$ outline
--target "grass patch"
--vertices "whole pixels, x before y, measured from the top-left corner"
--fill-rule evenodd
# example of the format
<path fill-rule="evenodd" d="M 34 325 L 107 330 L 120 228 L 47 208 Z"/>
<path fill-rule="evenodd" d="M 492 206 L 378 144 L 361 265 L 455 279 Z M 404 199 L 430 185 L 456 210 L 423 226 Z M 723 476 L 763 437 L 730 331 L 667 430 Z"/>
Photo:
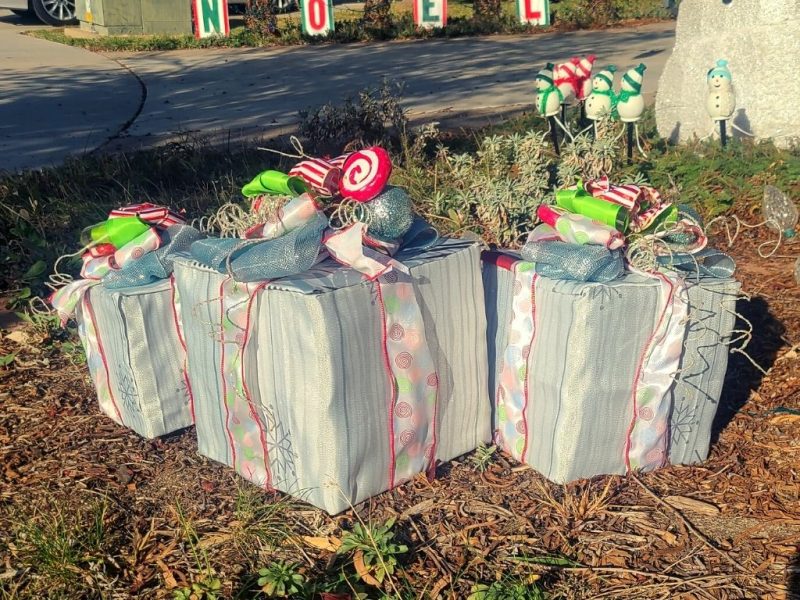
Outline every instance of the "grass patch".
<path fill-rule="evenodd" d="M 49 506 L 38 508 L 25 515 L 19 515 L 18 525 L 14 533 L 14 547 L 17 554 L 30 571 L 29 582 L 26 592 L 33 596 L 45 598 L 59 598 L 67 596 L 77 588 L 91 590 L 99 596 L 110 584 L 119 566 L 107 557 L 115 542 L 115 537 L 109 533 L 110 509 L 108 498 L 102 498 L 68 509 Z"/>
<path fill-rule="evenodd" d="M 338 42 L 343 43 L 398 39 L 416 39 L 481 35 L 532 33 L 583 28 L 605 27 L 633 20 L 671 18 L 670 14 L 663 6 L 663 0 L 637 0 L 632 3 L 621 0 L 603 0 L 599 3 L 607 8 L 599 9 L 588 0 L 566 0 L 552 6 L 552 25 L 546 28 L 519 24 L 516 14 L 516 3 L 509 0 L 502 1 L 500 17 L 491 19 L 476 18 L 472 1 L 458 0 L 448 3 L 448 20 L 446 28 L 430 30 L 417 28 L 413 22 L 411 0 L 401 0 L 391 5 L 391 25 L 378 30 L 363 26 L 363 8 L 350 6 L 334 6 L 335 33 L 326 38 L 313 37 L 303 34 L 298 13 L 277 15 L 277 32 L 273 35 L 260 35 L 242 26 L 232 27 L 230 37 L 212 37 L 197 39 L 192 35 L 155 35 L 75 37 L 66 34 L 63 29 L 29 31 L 28 35 L 55 42 L 99 52 L 176 50 L 181 49 L 256 47 Z"/>

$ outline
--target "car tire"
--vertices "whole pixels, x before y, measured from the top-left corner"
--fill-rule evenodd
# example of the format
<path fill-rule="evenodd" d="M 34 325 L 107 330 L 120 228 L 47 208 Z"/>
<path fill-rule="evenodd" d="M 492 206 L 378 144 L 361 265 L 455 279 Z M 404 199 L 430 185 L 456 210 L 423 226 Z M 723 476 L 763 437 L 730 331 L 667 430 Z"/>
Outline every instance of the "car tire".
<path fill-rule="evenodd" d="M 61 26 L 73 24 L 77 22 L 75 15 L 75 0 L 31 0 L 31 5 L 38 19 L 49 25 L 56 26 Z"/>

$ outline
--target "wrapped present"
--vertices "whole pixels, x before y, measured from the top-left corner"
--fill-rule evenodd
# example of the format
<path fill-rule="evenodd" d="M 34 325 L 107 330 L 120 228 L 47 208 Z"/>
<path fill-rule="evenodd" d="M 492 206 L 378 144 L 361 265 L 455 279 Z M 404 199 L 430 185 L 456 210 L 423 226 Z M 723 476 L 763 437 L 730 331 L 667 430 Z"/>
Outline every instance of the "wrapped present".
<path fill-rule="evenodd" d="M 392 260 L 395 268 L 370 277 L 338 263 L 352 260 L 338 243 L 325 241 L 334 259 L 304 261 L 303 272 L 271 280 L 239 283 L 217 270 L 188 257 L 176 260 L 175 280 L 184 304 L 183 319 L 189 353 L 189 373 L 195 396 L 199 453 L 234 468 L 255 484 L 289 493 L 334 514 L 430 469 L 437 460 L 446 461 L 470 451 L 491 437 L 482 281 L 478 246 L 464 241 L 441 239 L 433 247 L 401 249 Z M 232 273 L 248 274 L 241 261 L 259 249 L 251 248 L 226 262 Z M 352 262 L 360 263 L 379 259 L 370 254 Z M 296 250 L 297 240 L 304 229 L 286 243 Z M 314 217 L 306 222 L 314 230 Z M 259 264 L 280 262 L 256 260 Z"/>
<path fill-rule="evenodd" d="M 138 204 L 111 211 L 108 220 L 85 230 L 82 277 L 58 289 L 49 299 L 64 323 L 74 315 L 86 354 L 88 367 L 96 389 L 101 410 L 117 422 L 149 439 L 193 425 L 193 405 L 186 364 L 186 350 L 181 329 L 181 304 L 171 275 L 173 256 L 201 237 L 198 231 L 184 224 L 183 217 L 167 209 L 149 204 Z"/>
<path fill-rule="evenodd" d="M 557 483 L 603 474 L 622 474 L 630 470 L 650 470 L 672 462 L 695 462 L 707 456 L 711 428 L 727 364 L 727 347 L 723 342 L 730 336 L 739 283 L 730 278 L 686 277 L 625 273 L 611 281 L 581 281 L 547 278 L 536 272 L 533 264 L 510 254 L 486 253 L 484 271 L 487 311 L 491 394 L 495 400 L 494 417 L 498 439 L 507 451 Z"/>
<path fill-rule="evenodd" d="M 91 287 L 82 296 L 76 314 L 79 334 L 84 347 L 91 376 L 95 385 L 101 410 L 117 422 L 148 438 L 157 437 L 193 425 L 192 393 L 185 370 L 186 352 L 181 333 L 180 304 L 172 278 L 147 285 L 115 290 L 100 285 Z"/>

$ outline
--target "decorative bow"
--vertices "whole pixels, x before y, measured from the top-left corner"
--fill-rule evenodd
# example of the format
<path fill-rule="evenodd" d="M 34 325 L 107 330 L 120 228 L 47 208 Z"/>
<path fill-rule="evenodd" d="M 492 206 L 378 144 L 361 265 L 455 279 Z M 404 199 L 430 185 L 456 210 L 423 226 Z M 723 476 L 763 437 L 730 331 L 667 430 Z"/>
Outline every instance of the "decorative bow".
<path fill-rule="evenodd" d="M 632 233 L 641 233 L 655 228 L 663 223 L 674 223 L 677 219 L 677 209 L 670 203 L 664 202 L 660 194 L 655 188 L 630 184 L 624 185 L 612 185 L 607 176 L 589 181 L 585 184 L 585 190 L 594 197 L 615 205 L 623 207 L 629 212 L 629 227 Z"/>
<path fill-rule="evenodd" d="M 90 288 L 98 283 L 111 272 L 118 271 L 127 265 L 160 248 L 162 244 L 162 238 L 159 231 L 163 231 L 172 226 L 185 224 L 184 218 L 179 214 L 167 208 L 149 203 L 140 203 L 119 208 L 111 211 L 107 220 L 88 229 L 89 244 L 81 256 L 83 264 L 80 274 L 82 279 L 75 280 L 55 291 L 50 298 L 50 302 L 59 314 L 63 326 L 73 314 L 84 293 Z"/>

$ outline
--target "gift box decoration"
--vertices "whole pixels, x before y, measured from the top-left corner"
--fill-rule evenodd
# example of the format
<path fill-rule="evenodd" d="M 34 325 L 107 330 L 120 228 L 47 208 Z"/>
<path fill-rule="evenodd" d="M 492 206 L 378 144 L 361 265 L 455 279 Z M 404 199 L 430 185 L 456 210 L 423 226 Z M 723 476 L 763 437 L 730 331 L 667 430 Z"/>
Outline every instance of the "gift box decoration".
<path fill-rule="evenodd" d="M 79 334 L 85 350 L 90 373 L 96 389 L 101 410 L 117 422 L 148 438 L 157 437 L 193 425 L 192 394 L 185 369 L 186 353 L 181 333 L 180 314 L 181 309 L 172 278 L 147 285 L 119 290 L 111 290 L 101 285 L 92 287 L 82 296 L 76 315 Z"/>
<path fill-rule="evenodd" d="M 495 400 L 494 419 L 498 439 L 506 450 L 553 481 L 561 483 L 602 474 L 623 474 L 630 470 L 652 470 L 669 461 L 692 462 L 706 458 L 711 427 L 727 363 L 725 340 L 733 327 L 733 309 L 739 284 L 735 280 L 701 277 L 694 282 L 674 276 L 626 273 L 610 282 L 573 281 L 543 277 L 535 271 L 534 265 L 509 254 L 486 253 L 484 266 L 490 369 L 490 393 Z"/>
<path fill-rule="evenodd" d="M 199 453 L 235 469 L 255 484 L 289 493 L 334 514 L 430 469 L 437 460 L 446 461 L 472 450 L 491 436 L 483 295 L 478 246 L 467 242 L 443 239 L 432 247 L 402 249 L 392 258 L 396 268 L 370 278 L 329 258 L 297 274 L 269 281 L 241 283 L 187 256 L 176 261 L 175 278 L 184 303 L 183 318 L 189 354 L 189 374 L 195 397 Z M 328 240 L 329 251 L 341 262 L 340 246 Z M 373 260 L 363 256 L 357 262 Z"/>
<path fill-rule="evenodd" d="M 85 351 L 90 374 L 95 385 L 101 410 L 117 422 L 148 438 L 158 437 L 193 424 L 193 405 L 186 364 L 186 349 L 181 329 L 181 304 L 172 277 L 172 258 L 202 236 L 197 230 L 184 224 L 183 218 L 169 209 L 146 203 L 124 207 L 111 211 L 108 220 L 85 230 L 82 277 L 58 289 L 49 300 L 64 322 L 74 316 Z"/>

